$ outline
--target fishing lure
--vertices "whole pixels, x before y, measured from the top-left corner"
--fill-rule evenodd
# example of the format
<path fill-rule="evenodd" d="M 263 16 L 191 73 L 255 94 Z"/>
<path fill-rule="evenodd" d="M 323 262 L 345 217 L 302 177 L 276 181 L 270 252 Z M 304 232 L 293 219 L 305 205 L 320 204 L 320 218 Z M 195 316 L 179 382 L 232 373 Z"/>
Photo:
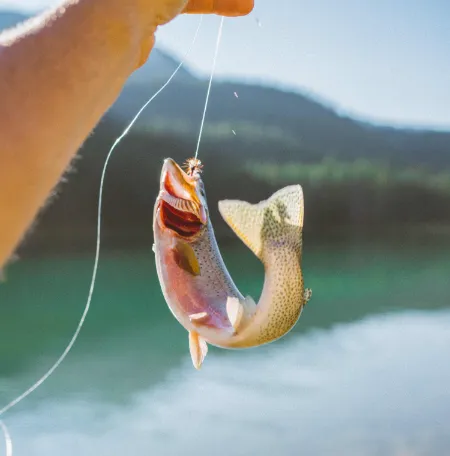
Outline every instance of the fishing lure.
<path fill-rule="evenodd" d="M 263 263 L 265 270 L 265 280 L 262 295 L 257 305 L 251 297 L 245 297 L 239 292 L 223 262 L 209 217 L 204 185 L 201 178 L 201 162 L 196 159 L 189 159 L 186 172 L 171 159 L 166 159 L 161 172 L 160 189 L 154 208 L 154 250 L 159 281 L 166 301 L 172 313 L 189 334 L 189 346 L 193 364 L 199 370 L 208 351 L 207 343 L 224 348 L 247 348 L 266 344 L 282 337 L 293 328 L 299 318 L 303 308 L 312 295 L 312 290 L 304 288 L 301 264 L 302 254 L 302 232 L 304 211 L 302 187 L 298 185 L 288 186 L 278 191 L 267 200 L 254 204 L 236 200 L 219 201 L 219 211 L 224 219 L 237 235 Z"/>

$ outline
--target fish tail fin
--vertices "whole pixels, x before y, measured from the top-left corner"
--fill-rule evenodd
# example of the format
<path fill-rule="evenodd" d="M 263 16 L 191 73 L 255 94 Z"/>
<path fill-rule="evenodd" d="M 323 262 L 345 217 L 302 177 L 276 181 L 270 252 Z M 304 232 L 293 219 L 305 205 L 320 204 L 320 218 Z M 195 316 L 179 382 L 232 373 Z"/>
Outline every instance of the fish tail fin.
<path fill-rule="evenodd" d="M 265 251 L 268 245 L 277 246 L 289 246 L 300 250 L 304 216 L 304 206 L 303 191 L 301 185 L 292 185 L 279 190 L 268 199 L 256 204 L 238 200 L 224 200 L 219 202 L 219 211 L 226 222 L 236 234 L 254 253 L 260 260 L 264 262 Z"/>

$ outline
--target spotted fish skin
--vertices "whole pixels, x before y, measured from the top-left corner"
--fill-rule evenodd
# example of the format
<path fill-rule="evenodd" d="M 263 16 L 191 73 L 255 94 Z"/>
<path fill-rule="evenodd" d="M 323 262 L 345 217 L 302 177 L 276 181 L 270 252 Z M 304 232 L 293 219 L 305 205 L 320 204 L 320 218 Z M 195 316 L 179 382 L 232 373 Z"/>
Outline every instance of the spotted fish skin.
<path fill-rule="evenodd" d="M 234 349 L 254 347 L 277 340 L 291 330 L 299 318 L 303 308 L 311 296 L 311 291 L 304 288 L 302 268 L 302 236 L 304 213 L 303 191 L 300 185 L 289 186 L 278 191 L 267 200 L 254 204 L 236 200 L 219 201 L 219 210 L 226 223 L 263 263 L 265 272 L 264 287 L 258 304 L 250 297 L 243 296 L 234 283 L 222 259 L 210 220 L 203 185 L 199 176 L 194 180 L 183 174 L 176 163 L 169 159 L 164 164 L 161 179 L 161 191 L 155 205 L 154 218 L 154 227 L 156 266 L 163 294 L 172 313 L 190 334 L 189 341 L 193 363 L 196 368 L 200 367 L 207 353 L 207 343 L 224 348 Z M 198 214 L 205 214 L 203 228 L 193 236 L 187 237 L 168 227 L 163 215 L 162 198 L 166 202 L 178 196 L 172 188 L 179 188 L 184 200 L 192 193 L 193 211 Z M 175 179 L 184 179 L 183 184 L 172 183 L 171 197 L 164 196 L 168 173 Z M 177 208 L 190 206 L 176 201 Z"/>
<path fill-rule="evenodd" d="M 283 336 L 293 328 L 300 316 L 303 308 L 311 294 L 310 290 L 305 290 L 301 264 L 302 258 L 302 236 L 304 213 L 302 186 L 296 185 L 282 188 L 267 200 L 255 205 L 241 201 L 219 201 L 219 212 L 232 229 L 263 263 L 265 271 L 264 287 L 251 323 L 231 342 L 232 346 L 243 347 L 251 347 L 271 342 Z"/>

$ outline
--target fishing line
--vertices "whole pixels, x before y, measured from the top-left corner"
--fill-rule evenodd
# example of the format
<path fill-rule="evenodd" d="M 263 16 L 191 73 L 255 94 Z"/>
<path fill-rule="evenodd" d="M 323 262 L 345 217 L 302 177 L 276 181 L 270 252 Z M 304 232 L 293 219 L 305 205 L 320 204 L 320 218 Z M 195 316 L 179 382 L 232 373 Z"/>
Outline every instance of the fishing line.
<path fill-rule="evenodd" d="M 12 456 L 13 452 L 12 444 L 12 440 L 5 424 L 0 419 L 0 427 L 2 430 L 4 435 L 5 443 L 5 456 Z"/>
<path fill-rule="evenodd" d="M 211 90 L 212 82 L 215 71 L 219 48 L 222 36 L 223 25 L 224 21 L 224 17 L 222 15 L 219 27 L 218 35 L 217 35 L 215 51 L 209 82 L 203 114 L 200 129 L 195 156 L 196 160 L 197 159 L 205 121 L 206 113 L 209 101 L 210 94 Z"/>
<path fill-rule="evenodd" d="M 98 268 L 98 264 L 100 251 L 101 229 L 102 204 L 104 181 L 107 167 L 113 152 L 117 146 L 121 141 L 129 132 L 142 113 L 147 107 L 167 86 L 172 80 L 183 65 L 193 48 L 196 41 L 202 24 L 203 16 L 201 17 L 192 42 L 188 50 L 177 67 L 165 83 L 141 108 L 121 135 L 116 139 L 107 156 L 104 164 L 101 176 L 98 203 L 97 228 L 96 249 L 92 277 L 87 300 L 84 311 L 74 334 L 68 345 L 60 357 L 50 369 L 35 383 L 23 393 L 0 410 L 0 416 L 13 407 L 34 391 L 46 380 L 47 380 L 63 361 L 73 346 L 83 325 L 89 310 L 95 285 Z M 0 420 L 0 425 L 3 430 L 7 444 L 7 450 L 12 451 L 11 440 L 4 424 Z M 7 456 L 12 454 L 7 452 Z"/>

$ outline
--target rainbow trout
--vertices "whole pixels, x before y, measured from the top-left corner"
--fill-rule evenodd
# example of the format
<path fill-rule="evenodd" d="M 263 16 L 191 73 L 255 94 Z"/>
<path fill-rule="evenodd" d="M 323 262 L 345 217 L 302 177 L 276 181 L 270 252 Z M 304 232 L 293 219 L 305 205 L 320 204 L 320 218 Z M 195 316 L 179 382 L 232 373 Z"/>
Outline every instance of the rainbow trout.
<path fill-rule="evenodd" d="M 265 279 L 262 294 L 257 305 L 252 298 L 240 293 L 225 266 L 218 247 L 209 215 L 204 185 L 201 178 L 201 162 L 193 158 L 187 162 L 187 173 L 171 159 L 166 159 L 161 172 L 160 191 L 155 204 L 153 224 L 157 273 L 165 299 L 172 313 L 189 334 L 189 346 L 193 364 L 199 370 L 208 351 L 207 344 L 230 349 L 254 347 L 271 342 L 283 336 L 293 328 L 312 293 L 310 289 L 305 289 L 301 267 L 304 208 L 302 187 L 298 185 L 289 186 L 278 191 L 267 200 L 254 204 L 236 200 L 219 201 L 219 210 L 223 218 L 236 234 L 264 265 Z"/>

